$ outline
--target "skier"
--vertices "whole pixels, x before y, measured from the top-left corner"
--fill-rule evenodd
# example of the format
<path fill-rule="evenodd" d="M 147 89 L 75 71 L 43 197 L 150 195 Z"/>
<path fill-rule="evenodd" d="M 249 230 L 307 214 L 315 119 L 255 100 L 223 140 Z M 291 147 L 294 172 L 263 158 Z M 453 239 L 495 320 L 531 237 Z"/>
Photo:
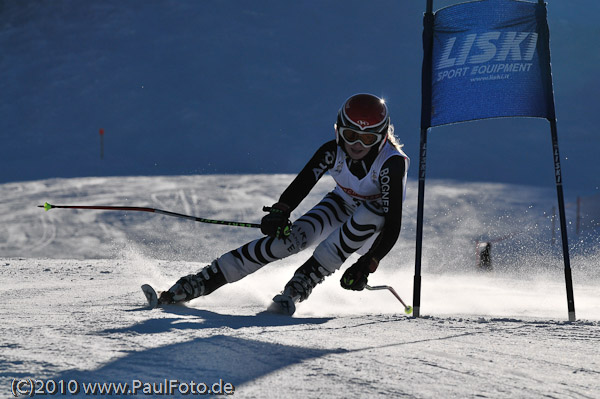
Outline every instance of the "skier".
<path fill-rule="evenodd" d="M 314 287 L 338 269 L 353 252 L 363 255 L 345 271 L 341 279 L 341 286 L 346 289 L 359 291 L 365 288 L 369 274 L 375 272 L 381 260 L 392 248 L 399 236 L 409 159 L 396 139 L 385 102 L 376 96 L 362 93 L 351 96 L 344 102 L 338 113 L 335 127 L 335 139 L 323 144 L 283 193 L 274 205 L 263 209 L 269 213 L 261 219 L 261 231 L 265 236 L 250 242 L 221 256 L 197 273 L 182 277 L 169 290 L 161 292 L 158 302 L 162 304 L 178 303 L 209 294 L 225 284 L 237 281 L 272 262 L 296 253 L 318 243 L 311 257 L 297 269 L 281 294 L 274 297 L 271 310 L 293 315 L 296 303 L 307 299 Z M 308 212 L 292 223 L 288 217 L 327 171 L 331 174 L 336 183 L 336 187 Z"/>

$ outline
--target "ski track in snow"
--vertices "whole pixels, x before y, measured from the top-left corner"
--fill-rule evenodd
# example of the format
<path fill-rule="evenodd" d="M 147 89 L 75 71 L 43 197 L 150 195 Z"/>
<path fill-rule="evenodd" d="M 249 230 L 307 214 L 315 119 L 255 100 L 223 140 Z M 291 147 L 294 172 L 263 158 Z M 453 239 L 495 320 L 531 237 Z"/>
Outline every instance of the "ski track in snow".
<path fill-rule="evenodd" d="M 294 176 L 264 175 L 61 179 L 0 185 L 0 249 L 0 290 L 4 304 L 0 311 L 0 397 L 9 397 L 13 379 L 47 379 L 84 382 L 158 382 L 172 379 L 210 383 L 222 380 L 236 386 L 233 397 L 252 398 L 309 397 L 383 397 L 600 398 L 600 303 L 597 253 L 575 254 L 572 261 L 578 322 L 568 322 L 560 256 L 551 248 L 531 243 L 545 238 L 543 210 L 556 198 L 547 191 L 516 186 L 482 185 L 437 181 L 427 187 L 421 319 L 406 316 L 398 301 L 387 292 L 350 292 L 339 289 L 339 272 L 320 285 L 292 318 L 263 313 L 272 296 L 278 292 L 309 252 L 269 265 L 238 283 L 225 286 L 209 297 L 196 299 L 187 305 L 147 310 L 139 287 L 144 282 L 164 290 L 180 276 L 196 271 L 217 255 L 258 236 L 257 230 L 207 225 L 150 214 L 94 211 L 44 210 L 34 207 L 44 203 L 149 206 L 204 217 L 252 222 L 260 220 L 262 206 L 271 204 Z M 409 186 L 401 239 L 370 280 L 372 284 L 391 284 L 408 303 L 412 302 L 415 185 Z M 495 246 L 498 263 L 492 273 L 474 273 L 473 238 L 501 236 L 517 227 L 526 230 L 524 237 Z M 293 215 L 297 217 L 332 186 L 325 179 Z"/>

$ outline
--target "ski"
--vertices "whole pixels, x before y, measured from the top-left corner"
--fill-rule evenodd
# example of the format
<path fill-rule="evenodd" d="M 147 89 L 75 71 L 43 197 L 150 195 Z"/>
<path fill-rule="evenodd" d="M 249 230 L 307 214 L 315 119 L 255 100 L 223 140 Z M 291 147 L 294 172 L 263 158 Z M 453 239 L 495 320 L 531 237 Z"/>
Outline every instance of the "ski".
<path fill-rule="evenodd" d="M 268 312 L 273 313 L 291 316 L 295 313 L 296 308 L 296 304 L 299 300 L 299 296 L 295 297 L 292 297 L 282 294 L 274 296 L 273 301 L 267 309 Z"/>
<path fill-rule="evenodd" d="M 273 301 L 267 309 L 267 312 L 291 316 L 295 313 L 296 307 L 296 303 L 300 301 L 300 296 L 293 297 L 283 294 L 274 296 Z M 159 307 L 160 305 L 157 292 L 153 287 L 148 284 L 143 284 L 141 287 L 147 301 L 149 309 L 153 309 Z"/>
<path fill-rule="evenodd" d="M 147 284 L 143 284 L 141 288 L 145 296 L 148 303 L 148 306 L 152 309 L 158 307 L 158 296 L 156 292 L 153 287 Z"/>

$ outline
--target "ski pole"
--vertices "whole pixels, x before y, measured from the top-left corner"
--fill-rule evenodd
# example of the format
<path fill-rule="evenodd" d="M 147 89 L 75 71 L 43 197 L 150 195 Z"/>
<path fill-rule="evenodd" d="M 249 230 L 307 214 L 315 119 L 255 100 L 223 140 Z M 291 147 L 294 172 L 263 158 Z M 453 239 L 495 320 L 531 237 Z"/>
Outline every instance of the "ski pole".
<path fill-rule="evenodd" d="M 406 315 L 407 314 L 411 314 L 413 309 L 411 305 L 406 305 L 404 302 L 394 289 L 393 287 L 384 285 L 376 286 L 371 286 L 367 285 L 364 287 L 368 290 L 384 290 L 386 289 L 390 291 L 401 303 L 404 306 Z"/>
<path fill-rule="evenodd" d="M 209 219 L 186 215 L 178 213 L 152 208 L 146 207 L 115 206 L 87 206 L 65 205 L 52 205 L 47 202 L 43 205 L 38 205 L 38 207 L 43 208 L 47 211 L 56 208 L 81 209 L 104 210 L 138 211 L 145 212 L 156 213 L 168 216 L 182 218 L 204 223 L 232 226 L 255 228 L 260 228 L 260 224 L 242 222 L 218 220 Z"/>

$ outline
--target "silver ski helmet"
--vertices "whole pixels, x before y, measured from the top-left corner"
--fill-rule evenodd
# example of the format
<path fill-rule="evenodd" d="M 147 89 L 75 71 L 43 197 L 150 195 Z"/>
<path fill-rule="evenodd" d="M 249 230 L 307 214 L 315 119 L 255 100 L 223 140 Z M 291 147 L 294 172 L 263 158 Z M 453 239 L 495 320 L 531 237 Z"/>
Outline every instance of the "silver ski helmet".
<path fill-rule="evenodd" d="M 381 150 L 387 138 L 388 131 L 390 127 L 390 121 L 389 112 L 384 100 L 374 95 L 365 93 L 360 93 L 352 96 L 347 99 L 339 110 L 335 126 L 336 136 L 336 142 L 340 145 L 340 139 L 350 144 L 360 141 L 363 146 L 368 147 L 372 147 L 379 144 L 378 150 Z"/>

